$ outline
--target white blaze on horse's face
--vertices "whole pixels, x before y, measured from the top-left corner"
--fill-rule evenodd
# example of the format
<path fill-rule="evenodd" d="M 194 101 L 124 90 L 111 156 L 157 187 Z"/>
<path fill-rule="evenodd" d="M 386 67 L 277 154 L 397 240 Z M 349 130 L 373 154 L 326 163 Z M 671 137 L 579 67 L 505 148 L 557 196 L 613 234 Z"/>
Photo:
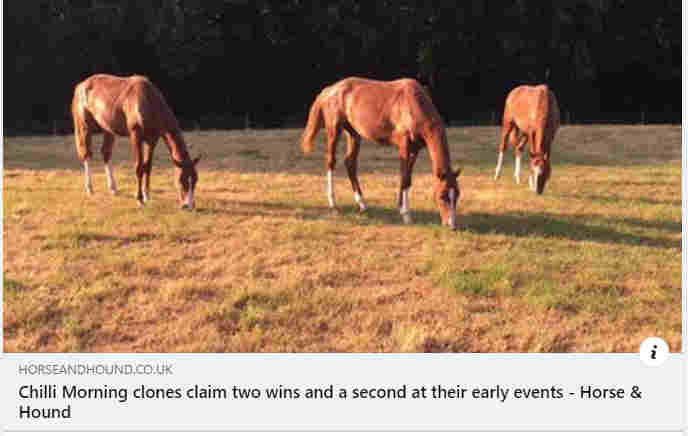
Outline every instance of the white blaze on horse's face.
<path fill-rule="evenodd" d="M 179 197 L 182 209 L 192 209 L 195 207 L 194 200 L 194 192 L 198 177 L 194 166 L 188 167 L 177 167 L 177 175 L 176 179 L 179 187 Z"/>
<path fill-rule="evenodd" d="M 195 193 L 195 189 L 197 182 L 198 178 L 197 173 L 195 167 L 191 167 L 190 171 L 189 180 L 189 188 L 187 196 L 187 200 L 186 203 L 189 209 L 194 209 L 195 205 L 194 195 Z"/>
<path fill-rule="evenodd" d="M 451 172 L 446 176 L 441 174 L 436 182 L 435 187 L 435 199 L 440 215 L 442 225 L 449 226 L 452 230 L 456 230 L 457 225 L 456 214 L 456 210 L 460 197 L 460 190 L 458 181 L 459 169 L 455 172 Z"/>
<path fill-rule="evenodd" d="M 450 208 L 450 212 L 448 222 L 449 227 L 455 230 L 457 225 L 456 222 L 456 210 L 458 199 L 458 193 L 456 189 L 452 188 L 449 190 Z"/>

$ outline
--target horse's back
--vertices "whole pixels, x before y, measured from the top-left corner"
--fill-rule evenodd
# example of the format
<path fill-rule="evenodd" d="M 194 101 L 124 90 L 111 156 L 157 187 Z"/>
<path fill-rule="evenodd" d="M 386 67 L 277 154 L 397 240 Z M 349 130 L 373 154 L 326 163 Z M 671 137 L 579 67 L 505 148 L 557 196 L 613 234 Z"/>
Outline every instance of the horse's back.
<path fill-rule="evenodd" d="M 434 126 L 441 123 L 441 119 L 426 90 L 416 79 L 404 78 L 391 81 L 383 81 L 354 77 L 348 77 L 323 90 L 323 94 L 329 97 L 339 99 L 343 108 L 344 116 L 356 131 L 364 137 L 381 142 L 388 142 L 392 135 L 407 134 L 413 135 L 429 124 Z"/>
<path fill-rule="evenodd" d="M 508 94 L 504 110 L 505 122 L 514 122 L 523 132 L 531 132 L 541 129 L 558 128 L 559 122 L 559 110 L 556 97 L 546 84 L 534 86 L 524 85 L 516 87 Z"/>
<path fill-rule="evenodd" d="M 96 74 L 79 83 L 74 92 L 84 96 L 89 113 L 103 129 L 113 134 L 128 136 L 131 130 L 138 127 L 152 135 L 159 135 L 160 131 L 178 129 L 178 124 L 159 89 L 145 76 L 137 75 L 122 77 L 105 74 Z"/>
<path fill-rule="evenodd" d="M 130 117 L 130 122 L 138 124 L 146 131 L 150 131 L 153 135 L 168 131 L 175 132 L 179 130 L 178 122 L 161 91 L 151 82 L 146 78 L 142 76 L 132 76 L 130 79 L 131 86 L 127 90 L 125 109 L 128 113 Z"/>
<path fill-rule="evenodd" d="M 126 122 L 126 118 L 119 105 L 120 97 L 127 86 L 127 82 L 126 78 L 104 74 L 96 74 L 89 77 L 75 86 L 75 101 L 78 99 L 82 116 L 90 120 L 94 120 L 100 128 L 110 133 L 123 136 L 127 136 Z"/>

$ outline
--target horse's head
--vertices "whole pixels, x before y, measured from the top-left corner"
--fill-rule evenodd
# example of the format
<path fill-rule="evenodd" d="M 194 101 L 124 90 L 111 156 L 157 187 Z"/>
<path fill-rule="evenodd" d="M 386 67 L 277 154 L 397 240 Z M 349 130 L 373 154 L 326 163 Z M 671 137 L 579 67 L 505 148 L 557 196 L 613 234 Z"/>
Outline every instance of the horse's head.
<path fill-rule="evenodd" d="M 460 168 L 453 172 L 450 168 L 447 172 L 442 172 L 435 181 L 434 190 L 434 194 L 436 202 L 440 211 L 441 220 L 443 225 L 449 226 L 452 230 L 456 230 L 457 226 L 456 217 L 456 210 L 460 197 L 460 190 L 458 182 L 458 177 L 461 171 Z"/>
<path fill-rule="evenodd" d="M 199 155 L 198 157 L 192 160 L 187 158 L 187 160 L 181 163 L 174 161 L 176 167 L 175 176 L 175 181 L 179 190 L 179 199 L 182 209 L 193 209 L 195 205 L 194 200 L 194 195 L 196 184 L 198 180 L 198 174 L 196 169 L 196 165 L 203 155 Z"/>
<path fill-rule="evenodd" d="M 531 165 L 532 177 L 534 177 L 534 189 L 538 195 L 543 193 L 545 185 L 549 178 L 550 178 L 551 170 L 550 162 L 547 154 L 531 157 L 530 164 Z"/>

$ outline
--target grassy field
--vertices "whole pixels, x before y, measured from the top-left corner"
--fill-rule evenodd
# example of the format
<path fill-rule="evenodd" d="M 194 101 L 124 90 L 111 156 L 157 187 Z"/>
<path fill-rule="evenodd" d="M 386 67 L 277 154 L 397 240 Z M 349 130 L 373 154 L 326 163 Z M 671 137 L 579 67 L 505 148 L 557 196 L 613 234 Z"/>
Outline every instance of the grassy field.
<path fill-rule="evenodd" d="M 93 162 L 95 195 L 87 197 L 71 137 L 8 137 L 4 149 L 4 334 L 5 352 L 636 352 L 647 336 L 663 336 L 675 353 L 681 349 L 681 126 L 564 126 L 554 142 L 552 179 L 541 197 L 528 191 L 525 171 L 520 186 L 513 181 L 513 157 L 509 152 L 501 181 L 493 182 L 498 129 L 494 127 L 450 128 L 451 159 L 462 166 L 459 232 L 442 229 L 432 198 L 428 153 L 423 151 L 415 167 L 411 202 L 415 224 L 403 226 L 395 203 L 399 182 L 397 150 L 371 143 L 363 144 L 360 162 L 361 184 L 371 209 L 359 216 L 343 163 L 343 140 L 335 182 L 340 214 L 332 214 L 326 205 L 322 135 L 316 153 L 303 157 L 297 144 L 301 130 L 186 132 L 194 154 L 203 149 L 195 212 L 180 211 L 176 203 L 167 148 L 159 143 L 151 180 L 153 202 L 140 209 L 134 200 L 135 178 L 127 140 L 117 139 L 114 162 L 120 194 L 114 197 L 107 191 L 100 156 Z"/>

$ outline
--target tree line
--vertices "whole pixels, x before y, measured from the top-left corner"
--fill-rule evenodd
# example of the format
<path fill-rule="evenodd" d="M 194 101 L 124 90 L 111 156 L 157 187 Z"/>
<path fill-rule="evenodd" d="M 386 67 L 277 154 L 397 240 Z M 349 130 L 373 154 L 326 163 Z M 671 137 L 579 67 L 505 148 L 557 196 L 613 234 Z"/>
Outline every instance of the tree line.
<path fill-rule="evenodd" d="M 285 0 L 34 0 L 4 2 L 5 78 L 4 84 L 5 132 L 70 132 L 69 106 L 74 86 L 92 73 L 105 72 L 119 75 L 144 74 L 160 87 L 185 128 L 223 128 L 303 126 L 310 103 L 321 88 L 350 75 L 386 80 L 412 76 L 428 87 L 444 119 L 451 124 L 490 124 L 499 122 L 507 92 L 519 84 L 548 83 L 558 97 L 565 122 L 681 122 L 681 1 L 659 0 L 650 3 L 633 0 L 471 0 L 467 1 L 349 0 L 327 1 Z"/>

